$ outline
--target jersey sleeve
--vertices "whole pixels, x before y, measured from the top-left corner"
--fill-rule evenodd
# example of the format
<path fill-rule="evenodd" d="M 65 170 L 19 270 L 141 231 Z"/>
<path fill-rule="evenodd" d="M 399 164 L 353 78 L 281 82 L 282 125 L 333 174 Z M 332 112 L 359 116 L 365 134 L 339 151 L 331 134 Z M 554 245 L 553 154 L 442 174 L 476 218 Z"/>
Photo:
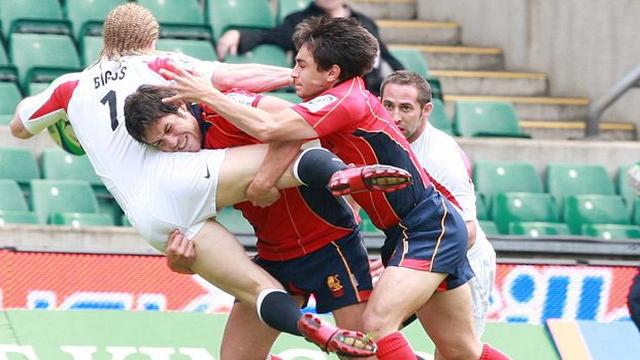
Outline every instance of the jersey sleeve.
<path fill-rule="evenodd" d="M 291 108 L 304 118 L 314 129 L 320 137 L 348 128 L 354 127 L 354 123 L 358 120 L 358 117 L 353 115 L 346 103 L 347 98 L 340 98 L 330 93 L 319 96 L 311 100 L 295 105 Z"/>
<path fill-rule="evenodd" d="M 214 73 L 220 68 L 221 64 L 217 61 L 206 61 L 197 59 L 183 54 L 171 52 L 163 52 L 151 60 L 148 64 L 151 69 L 157 72 L 163 68 L 170 71 L 176 71 L 167 65 L 167 60 L 172 60 L 177 66 L 190 72 L 198 74 L 207 78 L 211 78 Z"/>
<path fill-rule="evenodd" d="M 447 161 L 440 164 L 443 167 L 437 172 L 441 175 L 434 179 L 448 192 L 461 211 L 461 215 L 464 221 L 471 221 L 476 219 L 475 192 L 472 180 L 468 173 L 465 159 L 466 155 L 457 145 L 450 148 L 450 155 Z"/>
<path fill-rule="evenodd" d="M 64 75 L 57 79 L 45 90 L 39 94 L 26 98 L 20 102 L 18 109 L 18 115 L 26 130 L 35 135 L 60 120 L 68 120 L 67 110 L 69 102 L 78 83 L 79 79 L 79 73 L 72 73 Z"/>

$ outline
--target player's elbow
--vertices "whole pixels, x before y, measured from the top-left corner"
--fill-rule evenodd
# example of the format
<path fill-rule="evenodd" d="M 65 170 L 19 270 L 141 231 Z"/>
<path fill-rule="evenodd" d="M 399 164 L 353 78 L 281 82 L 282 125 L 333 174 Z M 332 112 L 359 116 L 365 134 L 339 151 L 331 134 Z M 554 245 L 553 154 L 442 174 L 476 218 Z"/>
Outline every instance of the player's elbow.
<path fill-rule="evenodd" d="M 33 135 L 27 131 L 22 123 L 18 118 L 14 116 L 14 117 L 10 124 L 10 131 L 12 135 L 13 136 L 17 138 L 24 139 L 30 138 Z"/>

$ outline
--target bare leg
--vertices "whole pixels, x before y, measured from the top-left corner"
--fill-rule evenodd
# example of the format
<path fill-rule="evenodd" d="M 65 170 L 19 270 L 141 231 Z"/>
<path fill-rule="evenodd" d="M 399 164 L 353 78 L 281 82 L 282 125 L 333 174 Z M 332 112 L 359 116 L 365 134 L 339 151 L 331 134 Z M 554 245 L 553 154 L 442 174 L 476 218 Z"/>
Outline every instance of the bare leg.
<path fill-rule="evenodd" d="M 361 331 L 365 331 L 363 324 L 362 316 L 367 304 L 368 303 L 364 302 L 359 303 L 350 305 L 337 309 L 333 311 L 333 315 L 337 326 L 341 328 Z M 366 359 L 373 360 L 377 357 L 368 357 L 360 359 Z"/>
<path fill-rule="evenodd" d="M 476 336 L 472 314 L 472 302 L 470 289 L 468 283 L 451 290 L 434 294 L 431 298 L 417 313 L 419 319 L 422 325 L 436 345 L 438 352 L 438 359 L 456 360 L 461 359 L 479 359 L 482 352 L 482 345 Z"/>
<path fill-rule="evenodd" d="M 270 288 L 277 289 L 283 289 L 280 283 L 251 261 L 246 254 L 245 250 L 239 243 L 235 237 L 222 226 L 214 221 L 208 221 L 197 235 L 192 239 L 196 246 L 197 258 L 191 269 L 211 283 L 240 300 L 255 308 L 257 294 L 262 290 Z"/>

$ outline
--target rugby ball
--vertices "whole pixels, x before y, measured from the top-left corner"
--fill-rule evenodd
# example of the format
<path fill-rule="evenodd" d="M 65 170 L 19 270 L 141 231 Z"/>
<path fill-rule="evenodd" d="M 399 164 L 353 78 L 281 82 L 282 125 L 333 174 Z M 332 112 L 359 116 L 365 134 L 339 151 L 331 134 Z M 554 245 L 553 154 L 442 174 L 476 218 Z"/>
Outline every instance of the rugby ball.
<path fill-rule="evenodd" d="M 77 138 L 75 133 L 69 121 L 67 120 L 60 120 L 48 127 L 48 131 L 51 137 L 55 143 L 67 152 L 74 155 L 84 155 L 85 152 Z"/>

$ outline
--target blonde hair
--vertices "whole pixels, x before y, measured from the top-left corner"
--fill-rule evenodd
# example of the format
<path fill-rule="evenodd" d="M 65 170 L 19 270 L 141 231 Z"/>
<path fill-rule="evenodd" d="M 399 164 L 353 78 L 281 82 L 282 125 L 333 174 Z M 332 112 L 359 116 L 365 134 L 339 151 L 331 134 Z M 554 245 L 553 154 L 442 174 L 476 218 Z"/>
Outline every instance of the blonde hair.
<path fill-rule="evenodd" d="M 103 26 L 103 48 L 101 52 L 101 58 L 105 58 L 111 60 L 116 60 L 123 56 L 132 55 L 138 55 L 153 51 L 153 42 L 158 38 L 159 30 L 159 24 L 151 12 L 145 8 L 135 3 L 127 3 L 114 8 L 108 15 Z"/>

